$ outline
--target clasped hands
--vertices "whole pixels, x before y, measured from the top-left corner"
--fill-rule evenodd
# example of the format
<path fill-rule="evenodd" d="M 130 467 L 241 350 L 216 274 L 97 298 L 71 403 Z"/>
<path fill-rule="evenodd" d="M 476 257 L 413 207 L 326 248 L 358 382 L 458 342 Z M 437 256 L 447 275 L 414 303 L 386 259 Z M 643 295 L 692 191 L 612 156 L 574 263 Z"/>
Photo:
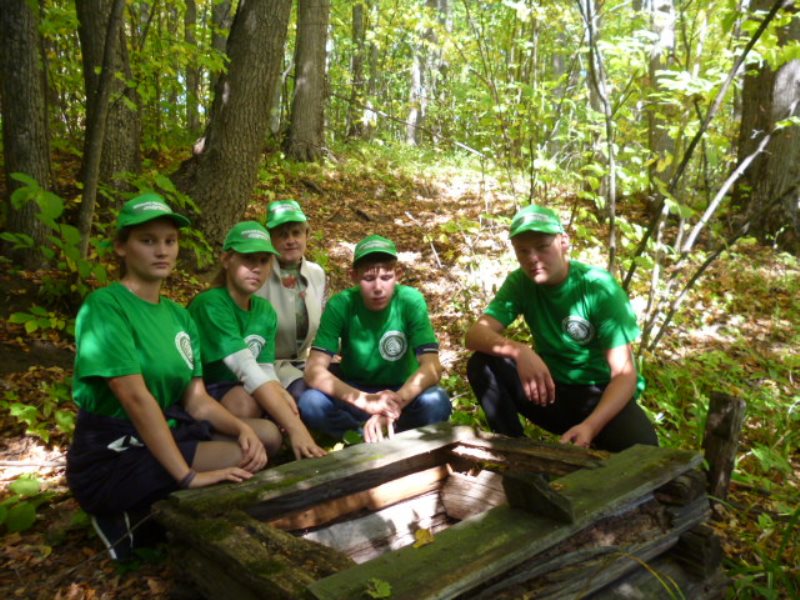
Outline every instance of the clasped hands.
<path fill-rule="evenodd" d="M 365 394 L 365 404 L 360 408 L 371 415 L 364 425 L 363 432 L 365 442 L 372 443 L 381 441 L 387 437 L 392 438 L 394 434 L 394 423 L 399 417 L 405 404 L 399 394 L 391 390 L 384 390 L 377 392 Z"/>

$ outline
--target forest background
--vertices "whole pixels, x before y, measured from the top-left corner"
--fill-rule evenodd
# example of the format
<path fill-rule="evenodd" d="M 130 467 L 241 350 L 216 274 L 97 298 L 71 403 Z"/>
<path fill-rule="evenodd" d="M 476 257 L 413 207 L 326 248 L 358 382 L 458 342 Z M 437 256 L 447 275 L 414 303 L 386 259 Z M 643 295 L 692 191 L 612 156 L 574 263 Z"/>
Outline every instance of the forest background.
<path fill-rule="evenodd" d="M 115 275 L 108 239 L 121 202 L 143 189 L 156 189 L 196 224 L 182 241 L 183 265 L 169 285 L 168 295 L 184 303 L 203 287 L 226 228 L 243 218 L 263 218 L 269 200 L 298 198 L 312 220 L 311 255 L 328 270 L 332 291 L 343 289 L 353 242 L 373 231 L 394 237 L 403 252 L 404 279 L 425 291 L 440 338 L 457 423 L 486 426 L 464 379 L 463 334 L 514 264 L 505 233 L 512 213 L 531 201 L 558 209 L 573 237 L 573 256 L 613 271 L 633 298 L 643 332 L 637 353 L 649 386 L 642 403 L 656 424 L 663 445 L 700 449 L 710 394 L 719 391 L 746 401 L 747 411 L 730 493 L 716 503 L 712 524 L 724 538 L 732 596 L 779 598 L 800 596 L 798 509 L 800 393 L 798 389 L 800 198 L 800 19 L 794 2 L 769 0 L 548 0 L 298 0 L 174 0 L 4 0 L 0 17 L 0 98 L 3 124 L 1 371 L 0 588 L 20 597 L 134 597 L 134 579 L 111 568 L 63 483 L 63 456 L 76 416 L 70 397 L 73 318 L 85 294 Z M 158 562 L 138 567 L 152 595 L 170 594 L 170 567 Z"/>

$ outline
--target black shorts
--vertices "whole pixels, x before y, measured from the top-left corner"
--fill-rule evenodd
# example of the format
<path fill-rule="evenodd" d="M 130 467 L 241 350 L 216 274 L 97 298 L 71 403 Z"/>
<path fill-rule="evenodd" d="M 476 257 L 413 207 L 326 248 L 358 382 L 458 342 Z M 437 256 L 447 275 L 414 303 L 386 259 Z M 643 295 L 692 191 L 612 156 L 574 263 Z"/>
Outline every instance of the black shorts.
<path fill-rule="evenodd" d="M 138 434 L 132 423 L 128 420 L 98 415 L 79 410 L 73 442 L 68 450 L 66 475 L 69 487 L 83 509 L 90 514 L 112 514 L 130 510 L 144 509 L 178 489 L 177 483 L 138 438 Z M 178 405 L 165 411 L 165 419 L 174 420 L 175 424 L 171 431 L 178 447 L 187 463 L 191 465 L 199 442 L 211 440 L 212 430 L 209 422 L 195 420 Z"/>
<path fill-rule="evenodd" d="M 221 402 L 225 395 L 232 389 L 243 384 L 239 382 L 226 382 L 205 383 L 206 389 L 209 395 L 216 400 Z"/>

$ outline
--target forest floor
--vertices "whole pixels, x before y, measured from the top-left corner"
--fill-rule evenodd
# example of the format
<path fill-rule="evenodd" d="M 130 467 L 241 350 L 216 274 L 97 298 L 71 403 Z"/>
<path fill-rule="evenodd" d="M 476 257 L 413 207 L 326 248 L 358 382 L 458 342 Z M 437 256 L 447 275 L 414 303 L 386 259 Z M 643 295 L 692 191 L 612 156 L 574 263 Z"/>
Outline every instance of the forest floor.
<path fill-rule="evenodd" d="M 395 240 L 401 252 L 403 282 L 421 288 L 428 300 L 434 325 L 440 337 L 446 380 L 462 418 L 478 422 L 481 417 L 471 401 L 463 379 L 465 357 L 461 341 L 467 324 L 476 318 L 512 264 L 506 237 L 507 221 L 486 216 L 512 214 L 515 206 L 496 181 L 452 168 L 410 173 L 389 161 L 351 169 L 346 165 L 313 166 L 260 183 L 248 217 L 262 218 L 269 199 L 297 197 L 311 219 L 310 257 L 326 267 L 334 293 L 347 286 L 347 268 L 355 242 L 365 235 L 378 232 Z M 0 596 L 8 598 L 58 598 L 63 599 L 192 597 L 190 593 L 175 584 L 176 569 L 158 552 L 134 566 L 122 568 L 112 563 L 64 483 L 64 455 L 69 437 L 52 425 L 52 419 L 40 422 L 21 411 L 10 408 L 18 399 L 55 415 L 52 397 L 62 398 L 57 410 L 74 410 L 67 399 L 74 351 L 71 341 L 57 326 L 27 334 L 22 325 L 9 322 L 8 316 L 37 303 L 47 274 L 5 270 L 0 273 L 0 392 L 4 408 L 0 408 L 0 501 L 12 495 L 7 486 L 21 475 L 35 477 L 44 487 L 36 521 L 30 529 L 0 537 Z M 715 514 L 715 524 L 730 555 L 753 551 L 742 547 L 742 528 L 758 528 L 755 517 L 749 521 L 721 506 Z M 185 302 L 203 286 L 184 272 L 176 274 L 166 291 L 173 299 Z M 763 502 L 761 490 L 735 485 L 731 493 L 732 504 L 751 507 Z M 708 344 L 708 338 L 680 326 L 673 347 Z M 773 323 L 766 319 L 747 324 L 753 339 L 771 338 Z M 796 485 L 800 471 L 800 456 L 788 456 Z M 591 247 L 576 240 L 576 247 L 585 261 L 591 254 Z M 724 268 L 710 277 L 726 277 Z M 602 250 L 595 264 L 603 265 Z"/>

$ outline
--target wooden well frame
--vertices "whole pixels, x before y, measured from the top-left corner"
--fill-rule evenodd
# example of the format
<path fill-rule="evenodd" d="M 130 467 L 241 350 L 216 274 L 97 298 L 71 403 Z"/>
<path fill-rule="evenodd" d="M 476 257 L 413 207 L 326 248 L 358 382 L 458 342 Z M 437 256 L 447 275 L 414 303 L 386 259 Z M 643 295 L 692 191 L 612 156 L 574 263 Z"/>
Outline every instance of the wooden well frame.
<path fill-rule="evenodd" d="M 156 516 L 171 534 L 170 551 L 195 587 L 207 598 L 299 598 L 334 599 L 367 598 L 375 584 L 391 590 L 391 598 L 413 599 L 467 597 L 584 597 L 624 582 L 666 593 L 670 585 L 693 597 L 717 597 L 724 588 L 719 542 L 703 523 L 710 513 L 700 455 L 685 450 L 638 446 L 614 455 L 569 446 L 545 444 L 441 424 L 402 433 L 382 443 L 352 446 L 319 459 L 297 461 L 263 471 L 247 482 L 175 493 L 155 507 Z M 388 490 L 406 503 L 441 490 L 455 477 L 474 481 L 471 505 L 459 508 L 459 522 L 431 528 L 434 537 L 355 562 L 347 553 L 278 528 L 321 530 L 385 507 L 374 499 Z M 637 535 L 629 535 L 643 519 L 651 523 Z"/>

